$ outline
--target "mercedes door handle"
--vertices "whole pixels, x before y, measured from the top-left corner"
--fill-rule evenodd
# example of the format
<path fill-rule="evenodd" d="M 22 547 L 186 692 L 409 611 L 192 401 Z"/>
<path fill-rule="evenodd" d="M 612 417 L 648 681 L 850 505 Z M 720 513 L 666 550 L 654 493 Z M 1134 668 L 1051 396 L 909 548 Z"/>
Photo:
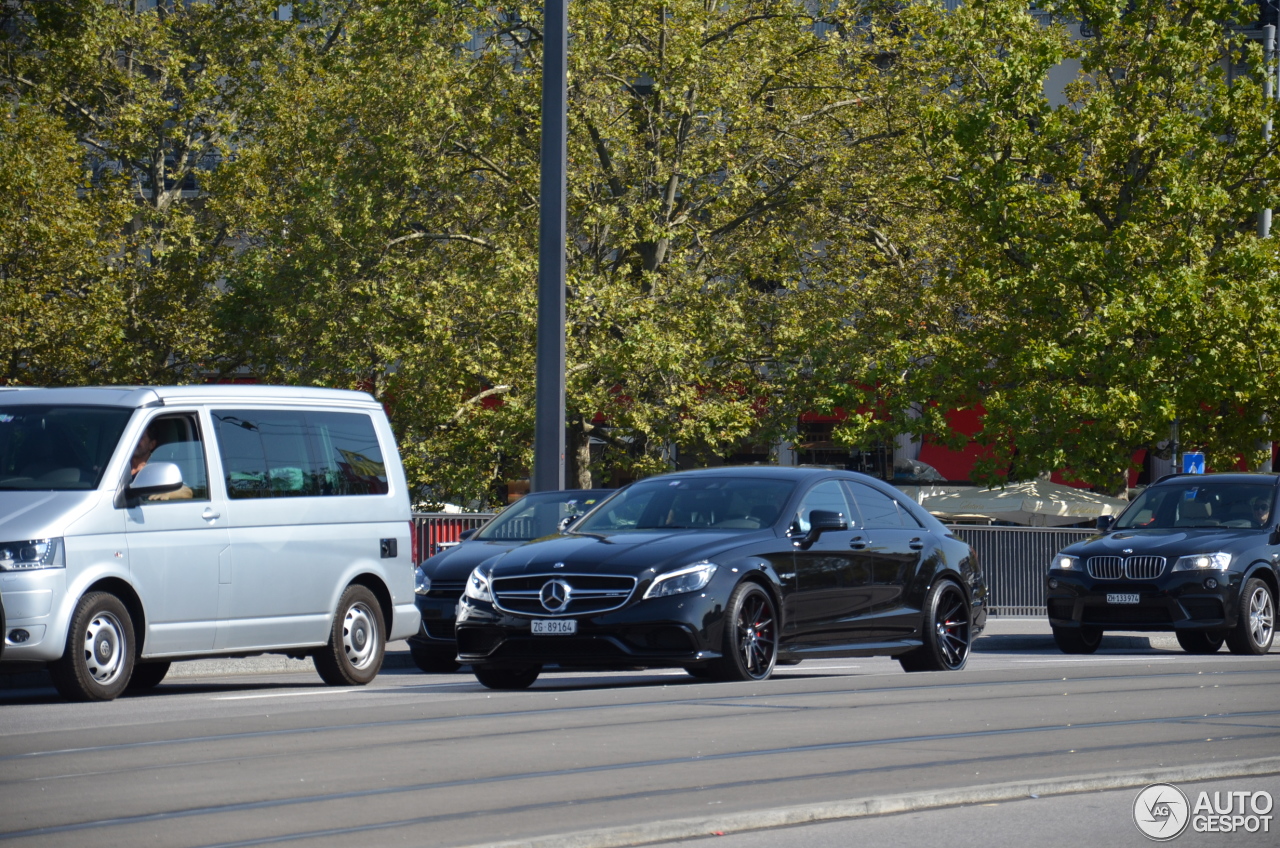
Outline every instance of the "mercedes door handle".
<path fill-rule="evenodd" d="M 922 539 L 918 538 L 914 538 L 909 541 L 909 547 L 913 550 L 920 550 L 924 548 L 924 543 Z"/>
<path fill-rule="evenodd" d="M 215 511 L 211 508 L 206 508 L 202 514 L 202 518 L 209 521 L 217 520 L 221 517 L 219 512 Z"/>
<path fill-rule="evenodd" d="M 857 550 L 861 550 L 866 548 L 868 543 L 860 535 L 852 539 L 850 543 L 850 548 Z"/>

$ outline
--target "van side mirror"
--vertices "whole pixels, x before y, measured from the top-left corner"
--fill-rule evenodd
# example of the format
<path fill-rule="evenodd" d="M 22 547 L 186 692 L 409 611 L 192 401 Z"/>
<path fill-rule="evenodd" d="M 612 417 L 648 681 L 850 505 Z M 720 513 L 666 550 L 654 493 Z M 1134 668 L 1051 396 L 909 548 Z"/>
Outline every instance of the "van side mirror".
<path fill-rule="evenodd" d="M 176 491 L 184 485 L 180 468 L 177 464 L 169 462 L 153 462 L 143 467 L 125 489 L 125 496 L 128 501 L 135 502 L 154 495 Z"/>
<path fill-rule="evenodd" d="M 1101 515 L 1097 517 L 1096 525 L 1096 529 L 1102 532 L 1109 532 L 1115 522 L 1115 515 Z"/>
<path fill-rule="evenodd" d="M 795 543 L 799 548 L 806 549 L 814 544 L 824 532 L 844 531 L 848 529 L 848 523 L 842 513 L 825 510 L 811 510 L 809 517 L 810 528 L 807 533 Z"/>
<path fill-rule="evenodd" d="M 1276 545 L 1280 545 L 1280 526 L 1272 529 L 1269 540 L 1269 544 L 1274 546 Z"/>

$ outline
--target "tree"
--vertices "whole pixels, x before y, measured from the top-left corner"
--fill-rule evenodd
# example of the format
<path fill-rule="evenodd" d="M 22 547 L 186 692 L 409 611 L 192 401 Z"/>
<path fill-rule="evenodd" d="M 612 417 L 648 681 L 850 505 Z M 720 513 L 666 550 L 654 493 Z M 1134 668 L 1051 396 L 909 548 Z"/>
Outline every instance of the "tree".
<path fill-rule="evenodd" d="M 1254 235 L 1255 213 L 1277 201 L 1276 140 L 1263 140 L 1263 122 L 1277 117 L 1275 105 L 1261 96 L 1261 51 L 1230 26 L 1245 12 L 1234 2 L 1048 2 L 1045 11 L 1084 20 L 1095 36 L 1071 41 L 1060 18 L 1042 22 L 1013 0 L 968 3 L 950 15 L 917 7 L 903 13 L 913 30 L 937 35 L 912 41 L 895 71 L 917 105 L 913 140 L 928 177 L 923 184 L 949 223 L 950 261 L 913 293 L 912 320 L 847 404 L 877 404 L 884 414 L 853 419 L 844 434 L 855 441 L 898 428 L 945 433 L 945 410 L 980 402 L 987 410 L 979 440 L 994 450 L 978 472 L 983 482 L 1022 478 L 1065 467 L 1085 482 L 1120 488 L 1134 448 L 1158 446 L 1180 420 L 1183 446 L 1203 446 L 1219 469 L 1256 456 L 1255 444 L 1280 435 L 1267 413 L 1277 407 L 1280 342 L 1280 289 L 1275 245 Z M 1047 70 L 1066 59 L 1079 62 L 1080 74 L 1067 90 L 1068 104 L 1051 108 L 1042 91 Z M 1250 72 L 1229 79 L 1229 61 L 1243 61 Z"/>
<path fill-rule="evenodd" d="M 48 385 L 97 382 L 109 368 L 123 333 L 124 309 L 117 268 L 110 258 L 119 248 L 118 235 L 129 211 L 110 191 L 84 190 L 87 180 L 82 147 L 57 118 L 18 103 L 0 118 L 0 363 L 0 384 Z"/>
<path fill-rule="evenodd" d="M 0 81 L 7 96 L 23 107 L 61 120 L 84 150 L 92 175 L 85 184 L 94 194 L 130 204 L 132 216 L 122 228 L 116 219 L 104 220 L 97 259 L 105 277 L 108 268 L 124 302 L 113 356 L 98 361 L 98 380 L 169 382 L 197 379 L 212 368 L 218 345 L 209 320 L 223 261 L 232 247 L 204 212 L 212 169 L 254 133 L 252 119 L 260 81 L 259 69 L 273 66 L 281 25 L 271 17 L 277 4 L 268 0 L 216 0 L 207 4 L 169 0 L 154 5 L 127 0 L 70 0 L 54 3 L 15 0 L 4 5 L 6 16 L 0 48 Z M 57 374 L 46 359 L 27 363 L 33 373 Z"/>

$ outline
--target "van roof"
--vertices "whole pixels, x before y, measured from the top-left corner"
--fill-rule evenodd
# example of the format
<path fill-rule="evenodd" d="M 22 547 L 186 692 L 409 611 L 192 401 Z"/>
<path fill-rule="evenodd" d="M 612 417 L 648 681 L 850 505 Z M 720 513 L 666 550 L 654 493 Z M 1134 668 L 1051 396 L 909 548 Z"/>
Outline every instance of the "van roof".
<path fill-rule="evenodd" d="M 367 392 L 300 386 L 223 384 L 180 386 L 115 386 L 50 388 L 0 387 L 0 405 L 66 405 L 115 406 L 132 408 L 203 403 L 234 403 L 335 406 L 381 408 L 380 404 Z"/>

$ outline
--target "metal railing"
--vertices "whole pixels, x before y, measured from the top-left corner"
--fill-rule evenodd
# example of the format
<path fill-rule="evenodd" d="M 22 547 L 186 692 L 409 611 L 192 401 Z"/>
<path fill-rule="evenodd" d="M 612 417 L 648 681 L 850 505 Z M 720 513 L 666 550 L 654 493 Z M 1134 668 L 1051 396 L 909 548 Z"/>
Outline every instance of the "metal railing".
<path fill-rule="evenodd" d="M 1044 576 L 1049 560 L 1057 551 L 1096 532 L 1090 529 L 1078 529 L 949 525 L 948 529 L 974 548 L 990 589 L 988 610 L 991 615 L 1016 616 L 1022 615 L 1035 616 L 1046 614 L 1044 595 Z M 457 514 L 435 513 L 415 513 L 414 517 L 420 552 L 424 558 L 457 543 L 461 532 L 484 524 L 493 515 L 476 513 Z"/>
<path fill-rule="evenodd" d="M 966 525 L 949 525 L 948 529 L 974 549 L 990 590 L 988 611 L 990 615 L 1023 616 L 1045 615 L 1044 578 L 1051 557 L 1062 548 L 1096 533 L 1093 529 L 1060 528 L 1004 527 Z"/>

